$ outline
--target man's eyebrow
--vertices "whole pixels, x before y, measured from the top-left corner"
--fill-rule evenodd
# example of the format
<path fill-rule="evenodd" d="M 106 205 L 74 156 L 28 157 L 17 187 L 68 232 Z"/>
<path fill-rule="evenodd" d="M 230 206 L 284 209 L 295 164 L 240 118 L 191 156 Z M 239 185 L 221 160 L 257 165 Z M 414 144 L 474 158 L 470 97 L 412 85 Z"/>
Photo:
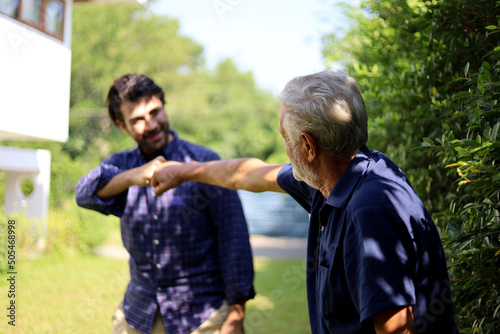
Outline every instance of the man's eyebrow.
<path fill-rule="evenodd" d="M 160 111 L 164 109 L 164 107 L 162 106 L 157 106 L 159 107 L 152 108 L 149 113 L 154 112 Z"/>

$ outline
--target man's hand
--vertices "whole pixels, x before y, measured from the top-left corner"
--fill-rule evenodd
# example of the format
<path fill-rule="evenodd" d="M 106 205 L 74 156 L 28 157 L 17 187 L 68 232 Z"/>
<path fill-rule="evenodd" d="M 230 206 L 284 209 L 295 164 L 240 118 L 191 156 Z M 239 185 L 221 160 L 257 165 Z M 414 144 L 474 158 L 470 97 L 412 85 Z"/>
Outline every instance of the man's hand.
<path fill-rule="evenodd" d="M 229 305 L 229 312 L 227 317 L 221 329 L 221 334 L 244 334 L 244 328 L 243 324 L 244 318 L 244 305 L 238 304 Z"/>
<path fill-rule="evenodd" d="M 412 334 L 416 333 L 413 314 L 411 306 L 406 306 L 404 307 L 394 308 L 390 308 L 382 311 L 373 316 L 372 317 L 373 322 L 375 330 L 377 334 Z"/>
<path fill-rule="evenodd" d="M 159 156 L 144 165 L 130 170 L 131 174 L 130 175 L 132 185 L 145 186 L 149 185 L 155 171 L 162 163 L 167 162 L 163 156 Z"/>
<path fill-rule="evenodd" d="M 145 165 L 128 170 L 113 177 L 106 185 L 96 192 L 96 195 L 102 199 L 118 195 L 126 190 L 131 186 L 135 185 L 142 186 L 146 186 L 150 184 L 154 172 L 160 164 L 166 161 L 164 157 L 159 156 L 154 159 Z"/>
<path fill-rule="evenodd" d="M 151 185 L 154 189 L 155 195 L 160 195 L 166 191 L 177 186 L 182 183 L 178 175 L 180 170 L 184 164 L 180 162 L 173 161 L 169 161 L 161 164 L 157 166 L 153 173 L 151 180 Z"/>

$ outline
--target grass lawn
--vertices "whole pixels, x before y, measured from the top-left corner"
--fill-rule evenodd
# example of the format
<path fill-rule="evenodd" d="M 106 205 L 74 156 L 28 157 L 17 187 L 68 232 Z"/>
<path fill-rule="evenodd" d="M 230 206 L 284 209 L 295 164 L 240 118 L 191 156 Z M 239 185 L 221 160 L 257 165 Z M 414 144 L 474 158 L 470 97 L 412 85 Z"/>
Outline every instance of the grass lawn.
<path fill-rule="evenodd" d="M 129 276 L 126 261 L 103 258 L 87 254 L 75 254 L 63 256 L 51 256 L 32 260 L 22 259 L 17 267 L 16 298 L 16 324 L 15 331 L 7 322 L 8 318 L 0 323 L 0 332 L 5 333 L 5 327 L 8 333 L 96 333 L 111 333 L 111 327 L 110 316 L 120 301 L 125 289 Z M 1 295 L 6 295 L 8 281 L 2 277 L 0 285 Z"/>
<path fill-rule="evenodd" d="M 128 264 L 126 260 L 109 259 L 87 254 L 76 253 L 71 255 L 53 255 L 37 259 L 21 259 L 17 266 L 16 285 L 16 316 L 15 327 L 8 325 L 7 308 L 11 299 L 8 298 L 9 284 L 6 273 L 0 274 L 0 306 L 1 312 L 0 333 L 74 334 L 111 333 L 111 314 L 121 300 L 129 279 Z M 305 288 L 305 264 L 303 260 L 271 260 L 264 258 L 256 258 L 254 262 L 256 274 L 255 285 L 258 295 L 247 304 L 246 321 L 246 333 L 310 333 L 309 327 Z"/>

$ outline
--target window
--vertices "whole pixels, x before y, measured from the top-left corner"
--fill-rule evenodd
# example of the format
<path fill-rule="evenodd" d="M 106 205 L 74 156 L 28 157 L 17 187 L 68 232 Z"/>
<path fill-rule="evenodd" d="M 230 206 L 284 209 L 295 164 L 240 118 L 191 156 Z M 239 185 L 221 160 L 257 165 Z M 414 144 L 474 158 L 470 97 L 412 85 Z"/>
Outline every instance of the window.
<path fill-rule="evenodd" d="M 65 5 L 64 0 L 0 0 L 0 13 L 5 14 L 48 34 L 61 40 L 63 40 L 64 27 L 64 13 Z"/>
<path fill-rule="evenodd" d="M 57 0 L 48 0 L 45 12 L 45 26 L 47 31 L 55 35 L 62 35 L 63 31 L 64 4 Z"/>
<path fill-rule="evenodd" d="M 19 1 L 20 0 L 0 0 L 0 12 L 1 12 L 10 16 L 16 18 L 18 17 Z"/>
<path fill-rule="evenodd" d="M 22 4 L 21 19 L 22 19 L 28 22 L 36 25 L 40 25 L 41 24 L 42 14 L 41 16 L 42 10 L 42 0 L 22 0 Z"/>

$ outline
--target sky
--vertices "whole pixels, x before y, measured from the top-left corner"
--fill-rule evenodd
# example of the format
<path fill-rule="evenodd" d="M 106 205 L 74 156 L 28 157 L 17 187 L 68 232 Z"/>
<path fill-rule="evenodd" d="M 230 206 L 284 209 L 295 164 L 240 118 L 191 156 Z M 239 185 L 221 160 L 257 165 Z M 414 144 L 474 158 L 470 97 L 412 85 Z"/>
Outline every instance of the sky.
<path fill-rule="evenodd" d="M 192 38 L 204 47 L 207 64 L 212 69 L 221 59 L 232 58 L 240 71 L 252 71 L 257 85 L 274 93 L 281 91 L 287 82 L 294 77 L 311 73 L 325 69 L 321 53 L 321 35 L 333 32 L 341 26 L 343 19 L 339 9 L 333 6 L 339 0 L 157 0 L 151 7 L 154 13 L 178 18 L 180 22 L 180 33 Z"/>

